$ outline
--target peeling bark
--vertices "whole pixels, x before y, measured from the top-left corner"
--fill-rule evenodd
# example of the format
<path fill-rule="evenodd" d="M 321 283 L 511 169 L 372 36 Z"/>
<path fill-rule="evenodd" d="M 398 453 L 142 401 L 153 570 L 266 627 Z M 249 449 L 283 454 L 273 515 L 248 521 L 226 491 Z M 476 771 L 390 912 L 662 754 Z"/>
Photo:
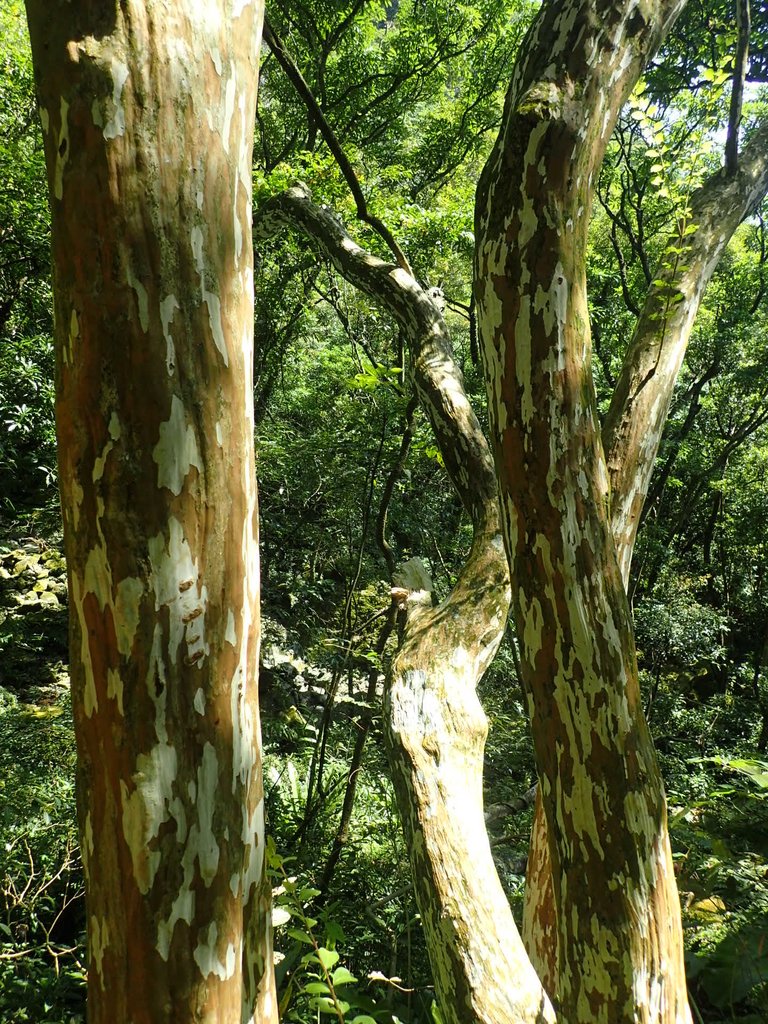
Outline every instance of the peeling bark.
<path fill-rule="evenodd" d="M 257 1 L 54 5 L 27 0 L 51 202 L 57 361 L 57 424 L 62 505 L 70 591 L 72 695 L 78 751 L 79 816 L 87 898 L 89 975 L 88 1017 L 92 1024 L 278 1020 L 271 959 L 270 892 L 264 873 L 264 833 L 256 670 L 259 633 L 257 503 L 253 458 L 251 156 L 263 4 Z"/>
<path fill-rule="evenodd" d="M 682 953 L 682 932 L 668 837 L 663 787 L 640 701 L 631 621 L 611 533 L 608 472 L 599 435 L 591 375 L 585 256 L 594 179 L 619 110 L 646 61 L 683 5 L 683 0 L 625 3 L 545 3 L 528 38 L 507 98 L 502 130 L 481 178 L 476 207 L 476 294 L 505 541 L 513 577 L 512 604 L 520 646 L 552 866 L 558 959 L 554 995 L 559 1017 L 571 1024 L 689 1022 Z"/>
<path fill-rule="evenodd" d="M 703 295 L 728 244 L 739 224 L 756 210 L 768 190 L 768 118 L 758 125 L 739 159 L 737 171 L 729 175 L 724 169 L 711 176 L 691 197 L 691 217 L 679 225 L 669 244 L 684 252 L 661 257 L 630 342 L 601 434 L 610 482 L 610 526 L 625 589 L 628 583 L 634 544 L 676 382 Z M 552 992 L 557 971 L 556 951 L 546 935 L 554 914 L 552 884 L 542 803 L 538 796 L 529 859 L 523 931 L 526 947 L 548 991 Z M 688 225 L 695 229 L 685 234 Z"/>
<path fill-rule="evenodd" d="M 454 590 L 441 605 L 433 609 L 415 582 L 404 581 L 410 608 L 405 638 L 392 664 L 386 711 L 391 767 L 411 860 L 416 893 L 425 933 L 442 1017 L 451 1024 L 472 1022 L 529 1024 L 555 1020 L 553 1009 L 526 955 L 493 863 L 483 813 L 482 773 L 487 721 L 476 694 L 476 685 L 497 650 L 505 626 L 508 602 L 507 573 L 496 515 L 476 528 L 473 546 Z"/>
<path fill-rule="evenodd" d="M 472 549 L 454 590 L 438 608 L 431 607 L 431 583 L 417 564 L 406 564 L 394 578 L 396 593 L 406 607 L 404 634 L 391 668 L 385 711 L 390 761 L 442 1017 L 446 1024 L 530 1024 L 554 1021 L 554 1012 L 526 955 L 494 866 L 483 815 L 482 771 L 487 722 L 476 694 L 477 683 L 498 649 L 504 631 L 509 604 L 508 569 L 500 532 L 495 474 L 487 441 L 465 394 L 462 377 L 452 358 L 449 337 L 438 307 L 410 274 L 363 251 L 329 212 L 313 205 L 304 186 L 297 186 L 267 202 L 258 212 L 253 226 L 257 237 L 266 237 L 288 225 L 300 229 L 319 244 L 341 274 L 395 316 L 408 339 L 414 385 L 429 418 L 451 479 L 475 527 Z"/>

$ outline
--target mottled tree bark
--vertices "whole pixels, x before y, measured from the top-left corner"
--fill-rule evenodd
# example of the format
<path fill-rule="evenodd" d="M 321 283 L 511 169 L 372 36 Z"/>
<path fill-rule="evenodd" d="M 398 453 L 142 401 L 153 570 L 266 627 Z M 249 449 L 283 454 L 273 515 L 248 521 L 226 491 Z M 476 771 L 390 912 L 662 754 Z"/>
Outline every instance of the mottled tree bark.
<path fill-rule="evenodd" d="M 610 527 L 625 588 L 628 584 L 634 544 L 676 382 L 703 295 L 735 230 L 758 206 L 768 190 L 768 118 L 755 128 L 733 174 L 722 170 L 710 177 L 691 197 L 690 215 L 680 222 L 656 271 L 632 336 L 601 434 L 610 483 Z M 553 894 L 543 809 L 540 796 L 537 800 L 527 876 L 523 934 L 527 949 L 547 989 L 552 992 L 557 972 L 556 951 L 548 936 L 554 916 Z"/>
<path fill-rule="evenodd" d="M 552 865 L 558 968 L 553 994 L 559 1017 L 570 1024 L 688 1022 L 680 916 L 668 838 L 664 793 L 650 735 L 642 713 L 631 623 L 611 529 L 608 473 L 598 428 L 591 375 L 585 256 L 594 181 L 621 104 L 685 0 L 545 3 L 529 36 L 507 97 L 502 131 L 481 177 L 476 210 L 476 298 L 483 347 L 504 534 L 513 577 L 512 606 L 520 645 Z"/>
<path fill-rule="evenodd" d="M 271 957 L 269 886 L 264 875 L 263 803 L 257 694 L 258 592 L 257 500 L 253 458 L 252 341 L 251 153 L 263 4 L 258 0 L 50 3 L 27 0 L 50 190 L 55 298 L 59 464 L 70 594 L 72 694 L 78 750 L 79 810 L 88 924 L 88 1017 L 92 1024 L 277 1021 Z"/>
<path fill-rule="evenodd" d="M 454 485 L 474 525 L 474 542 L 455 589 L 440 606 L 432 608 L 431 585 L 417 559 L 400 568 L 393 592 L 405 610 L 405 630 L 391 668 L 385 712 L 390 762 L 441 1012 L 445 1024 L 529 1024 L 554 1021 L 554 1013 L 525 952 L 494 865 L 483 817 L 482 772 L 487 722 L 476 694 L 477 683 L 498 649 L 506 623 L 509 601 L 508 569 L 500 532 L 495 475 L 488 444 L 465 394 L 462 377 L 453 359 L 446 327 L 438 307 L 410 274 L 363 251 L 329 212 L 314 205 L 301 185 L 268 201 L 258 212 L 253 229 L 257 237 L 267 237 L 289 224 L 315 240 L 345 278 L 384 307 L 399 321 L 409 342 L 412 377 Z"/>

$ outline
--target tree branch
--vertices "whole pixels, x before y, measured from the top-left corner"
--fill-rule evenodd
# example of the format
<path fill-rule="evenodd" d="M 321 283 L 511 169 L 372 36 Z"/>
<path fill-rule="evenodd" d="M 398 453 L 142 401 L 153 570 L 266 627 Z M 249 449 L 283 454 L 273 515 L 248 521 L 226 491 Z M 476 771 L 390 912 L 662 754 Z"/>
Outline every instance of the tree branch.
<path fill-rule="evenodd" d="M 743 97 L 748 61 L 751 16 L 749 0 L 735 0 L 738 38 L 730 103 L 729 120 L 725 149 L 725 169 L 728 174 L 734 174 L 738 166 L 738 154 L 739 128 L 741 120 Z"/>
<path fill-rule="evenodd" d="M 384 240 L 400 266 L 407 274 L 412 274 L 412 270 L 406 257 L 393 235 L 382 221 L 368 210 L 367 202 L 355 172 L 332 128 L 325 117 L 313 93 L 293 59 L 287 51 L 265 15 L 264 28 L 264 38 L 278 62 L 298 93 L 318 127 L 325 141 L 338 164 L 354 198 L 359 219 L 368 224 Z"/>
<path fill-rule="evenodd" d="M 611 484 L 612 526 L 621 568 L 626 583 L 636 533 L 674 387 L 701 299 L 725 248 L 740 222 L 755 210 L 768 189 L 768 117 L 758 125 L 740 159 L 738 170 L 733 175 L 713 174 L 691 197 L 691 217 L 680 225 L 658 267 L 633 334 L 603 428 L 603 441 Z"/>
<path fill-rule="evenodd" d="M 271 199 L 255 213 L 253 234 L 257 239 L 271 237 L 287 226 L 299 229 L 315 241 L 343 277 L 389 311 L 402 327 L 410 347 L 414 382 L 421 402 L 429 419 L 447 471 L 467 512 L 475 525 L 487 519 L 490 507 L 496 504 L 497 487 L 493 462 L 484 433 L 466 395 L 462 375 L 453 358 L 447 327 L 435 302 L 411 274 L 366 252 L 354 242 L 338 219 L 328 210 L 315 206 L 305 185 L 297 185 Z"/>

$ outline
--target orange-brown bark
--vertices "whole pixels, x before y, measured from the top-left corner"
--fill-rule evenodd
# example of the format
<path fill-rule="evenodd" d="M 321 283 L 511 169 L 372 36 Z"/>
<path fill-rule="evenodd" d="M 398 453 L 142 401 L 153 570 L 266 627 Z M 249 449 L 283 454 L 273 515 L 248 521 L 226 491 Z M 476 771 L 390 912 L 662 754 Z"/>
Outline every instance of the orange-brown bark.
<path fill-rule="evenodd" d="M 88 1013 L 90 1022 L 276 1021 L 269 933 L 269 888 L 263 873 L 264 839 L 256 674 L 258 639 L 258 543 L 251 390 L 252 339 L 251 156 L 262 4 L 241 0 L 207 4 L 81 3 L 58 6 L 32 0 L 27 3 L 50 189 L 55 298 L 59 464 L 70 592 L 72 692 L 78 750 L 79 808 L 87 906 L 89 967 Z"/>

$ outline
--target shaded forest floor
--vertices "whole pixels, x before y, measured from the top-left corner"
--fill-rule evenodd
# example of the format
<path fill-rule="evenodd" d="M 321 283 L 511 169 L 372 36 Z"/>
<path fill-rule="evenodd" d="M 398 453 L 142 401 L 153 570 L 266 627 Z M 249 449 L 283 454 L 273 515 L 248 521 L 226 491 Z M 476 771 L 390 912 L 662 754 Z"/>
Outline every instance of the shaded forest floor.
<path fill-rule="evenodd" d="M 346 785 L 350 754 L 363 705 L 363 677 L 347 666 L 343 673 L 322 645 L 304 651 L 287 621 L 266 620 L 262 652 L 265 772 L 269 825 L 275 841 L 272 863 L 278 895 L 276 943 L 284 1020 L 316 1020 L 311 998 L 311 972 L 301 965 L 306 904 L 311 902 L 316 942 L 339 954 L 356 981 L 350 1004 L 380 1020 L 429 1021 L 432 996 L 427 962 L 383 754 L 380 719 L 375 719 L 349 837 L 327 893 L 319 900 L 313 885 L 333 840 Z M 67 670 L 66 571 L 58 540 L 6 534 L 0 538 L 0 1023 L 77 1024 L 84 1019 L 84 899 L 75 820 L 74 784 L 75 754 Z M 704 700 L 681 696 L 670 679 L 656 677 L 653 718 L 669 792 L 677 874 L 684 910 L 692 997 L 699 1021 L 762 1024 L 768 1017 L 768 766 L 750 755 L 746 694 L 733 685 L 723 694 Z M 491 723 L 485 787 L 489 822 L 501 876 L 519 913 L 531 811 L 514 806 L 533 780 L 525 721 L 512 712 L 492 672 L 482 692 Z M 325 752 L 318 782 L 318 750 L 325 735 Z"/>

